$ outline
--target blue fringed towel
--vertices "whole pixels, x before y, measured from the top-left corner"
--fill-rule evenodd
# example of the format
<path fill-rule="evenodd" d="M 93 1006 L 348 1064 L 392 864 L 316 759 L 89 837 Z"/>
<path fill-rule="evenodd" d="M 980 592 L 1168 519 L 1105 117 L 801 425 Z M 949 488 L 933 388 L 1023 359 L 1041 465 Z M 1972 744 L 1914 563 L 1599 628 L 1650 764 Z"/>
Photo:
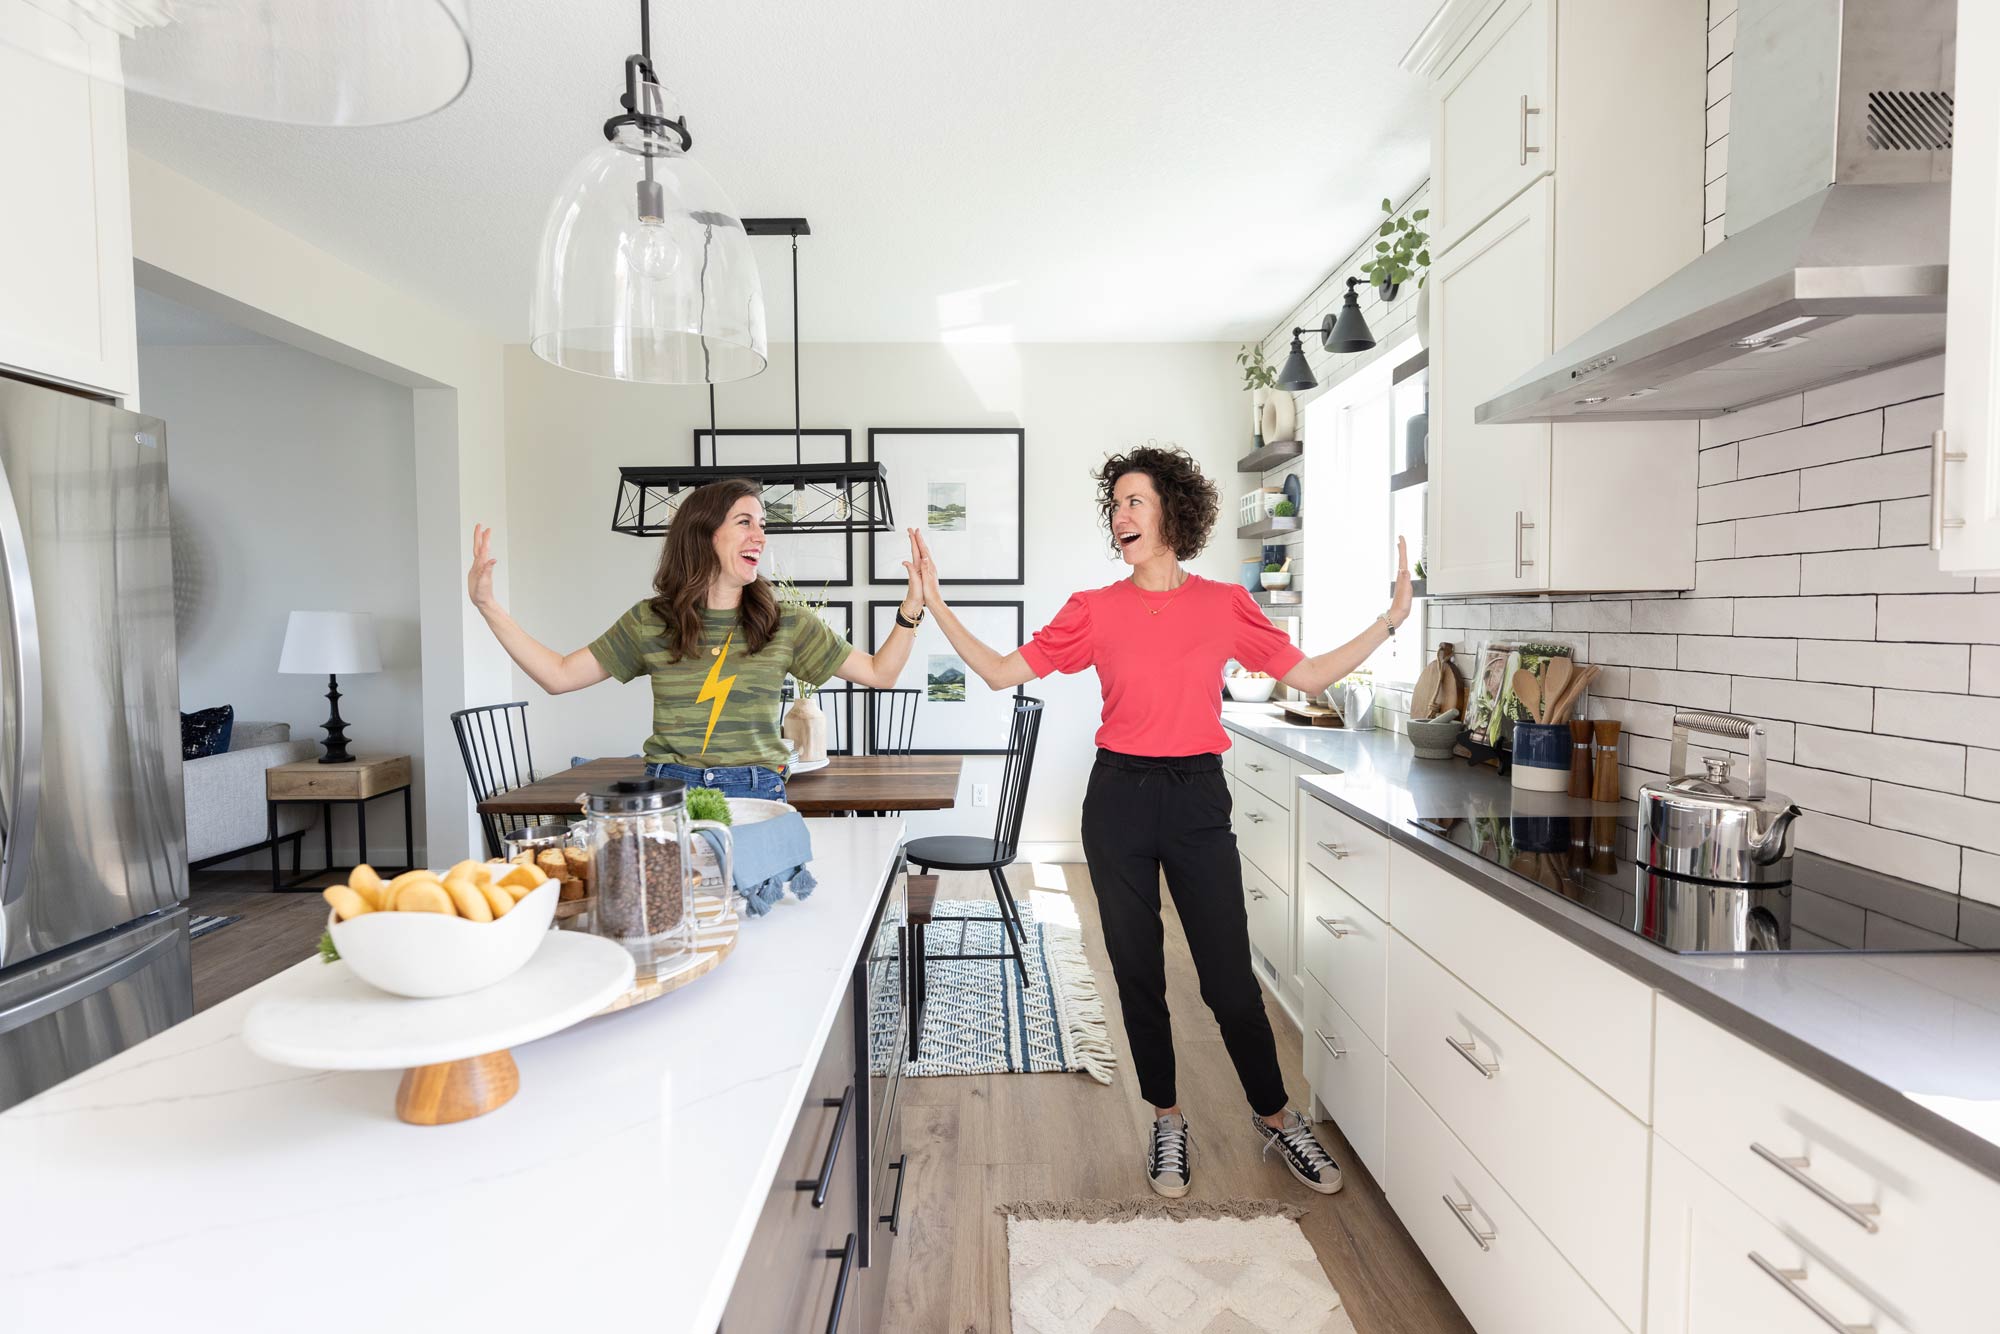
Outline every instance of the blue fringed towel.
<path fill-rule="evenodd" d="M 808 868 L 813 855 L 809 831 L 801 814 L 788 810 L 772 818 L 735 825 L 731 828 L 734 855 L 733 872 L 735 887 L 744 900 L 744 910 L 751 916 L 762 916 L 790 889 L 800 900 L 808 897 L 816 887 L 816 880 Z M 720 838 L 711 830 L 698 830 L 716 854 L 720 854 Z"/>

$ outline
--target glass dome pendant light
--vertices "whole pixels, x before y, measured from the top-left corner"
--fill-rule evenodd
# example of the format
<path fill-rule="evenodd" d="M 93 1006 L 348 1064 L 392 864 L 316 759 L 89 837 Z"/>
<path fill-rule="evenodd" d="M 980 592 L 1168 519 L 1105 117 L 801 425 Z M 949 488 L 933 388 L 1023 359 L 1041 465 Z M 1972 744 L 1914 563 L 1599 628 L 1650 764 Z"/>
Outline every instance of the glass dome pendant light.
<path fill-rule="evenodd" d="M 531 313 L 530 345 L 536 356 L 567 369 L 624 381 L 673 384 L 715 384 L 755 376 L 768 365 L 768 347 L 761 282 L 743 223 L 719 185 L 686 154 L 693 143 L 683 117 L 660 84 L 650 56 L 650 0 L 640 0 L 641 52 L 625 59 L 624 113 L 604 122 L 604 139 L 570 173 L 547 216 Z"/>
<path fill-rule="evenodd" d="M 471 78 L 470 0 L 70 0 L 53 6 L 29 4 L 0 24 L 0 42 L 135 92 L 202 109 L 281 123 L 333 127 L 386 125 L 421 118 L 455 101 Z"/>

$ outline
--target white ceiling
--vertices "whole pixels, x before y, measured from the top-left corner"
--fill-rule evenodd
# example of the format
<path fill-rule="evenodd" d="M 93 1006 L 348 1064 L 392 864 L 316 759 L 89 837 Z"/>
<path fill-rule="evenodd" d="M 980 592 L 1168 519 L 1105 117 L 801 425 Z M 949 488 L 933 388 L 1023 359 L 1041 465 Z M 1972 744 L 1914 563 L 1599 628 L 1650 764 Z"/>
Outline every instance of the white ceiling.
<path fill-rule="evenodd" d="M 1029 0 L 1001 5 L 898 0 L 655 4 L 655 63 L 686 112 L 697 156 L 747 216 L 806 214 L 815 233 L 800 243 L 802 338 L 850 341 L 988 337 L 1026 341 L 1236 339 L 1262 335 L 1365 235 L 1384 195 L 1401 196 L 1427 173 L 1427 134 L 1420 85 L 1397 64 L 1428 13 L 1416 0 L 1223 3 L 1213 0 Z M 134 149 L 219 190 L 358 266 L 463 314 L 507 341 L 522 341 L 544 214 L 559 183 L 616 111 L 624 55 L 637 47 L 635 0 L 476 0 L 472 84 L 446 111 L 404 126 L 320 131 L 242 121 L 134 97 L 129 128 Z M 787 241 L 759 239 L 773 341 L 790 338 Z"/>

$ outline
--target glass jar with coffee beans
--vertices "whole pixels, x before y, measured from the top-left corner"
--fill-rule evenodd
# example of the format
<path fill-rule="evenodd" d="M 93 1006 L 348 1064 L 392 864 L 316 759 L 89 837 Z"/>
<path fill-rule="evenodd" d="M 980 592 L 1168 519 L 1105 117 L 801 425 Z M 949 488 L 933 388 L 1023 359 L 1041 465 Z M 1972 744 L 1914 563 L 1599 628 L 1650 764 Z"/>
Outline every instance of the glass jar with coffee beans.
<path fill-rule="evenodd" d="M 677 970 L 691 961 L 699 945 L 692 892 L 699 878 L 690 839 L 713 836 L 719 844 L 727 877 L 733 860 L 733 843 L 725 826 L 688 818 L 685 784 L 671 780 L 643 778 L 615 782 L 586 793 L 584 822 L 576 829 L 573 849 L 583 854 L 594 893 L 593 931 L 618 942 L 632 954 L 642 980 Z"/>

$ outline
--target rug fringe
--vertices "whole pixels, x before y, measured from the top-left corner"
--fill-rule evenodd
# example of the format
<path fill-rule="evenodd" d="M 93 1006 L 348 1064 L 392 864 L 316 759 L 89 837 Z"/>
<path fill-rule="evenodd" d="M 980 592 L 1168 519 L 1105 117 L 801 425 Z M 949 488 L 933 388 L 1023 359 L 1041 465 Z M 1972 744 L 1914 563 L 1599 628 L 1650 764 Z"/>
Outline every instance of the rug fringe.
<path fill-rule="evenodd" d="M 1042 924 L 1049 955 L 1059 977 L 1065 1027 L 1065 1038 L 1082 1070 L 1102 1085 L 1111 1085 L 1116 1064 L 1116 1052 L 1111 1039 L 1103 999 L 1088 962 L 1079 930 Z"/>
<path fill-rule="evenodd" d="M 1077 1200 L 1018 1201 L 997 1205 L 994 1212 L 1006 1217 L 1026 1221 L 1122 1222 L 1143 1219 L 1165 1219 L 1173 1221 L 1224 1219 L 1246 1220 L 1273 1217 L 1298 1221 L 1307 1211 L 1294 1204 L 1269 1200 L 1192 1201 L 1141 1200 Z"/>

